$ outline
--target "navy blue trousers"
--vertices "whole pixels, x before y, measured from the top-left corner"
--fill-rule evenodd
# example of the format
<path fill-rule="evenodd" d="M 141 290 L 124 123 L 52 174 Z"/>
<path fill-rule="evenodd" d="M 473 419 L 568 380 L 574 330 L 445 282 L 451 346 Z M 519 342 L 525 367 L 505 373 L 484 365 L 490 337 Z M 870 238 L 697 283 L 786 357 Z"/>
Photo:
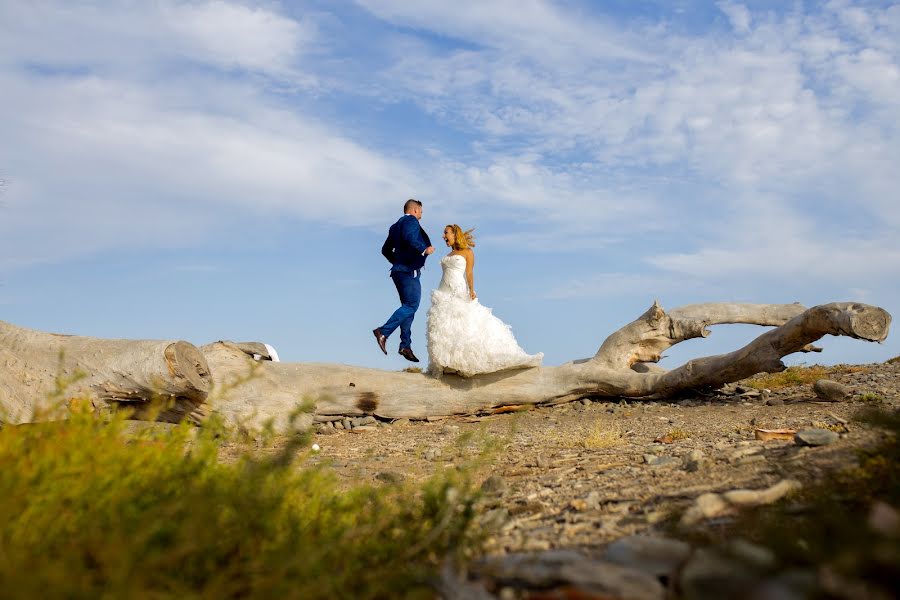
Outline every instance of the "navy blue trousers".
<path fill-rule="evenodd" d="M 411 329 L 415 314 L 420 304 L 421 297 L 420 270 L 412 273 L 392 271 L 390 275 L 395 285 L 399 295 L 401 305 L 391 316 L 384 325 L 379 328 L 384 336 L 389 337 L 399 326 L 400 332 L 400 349 L 411 347 Z"/>

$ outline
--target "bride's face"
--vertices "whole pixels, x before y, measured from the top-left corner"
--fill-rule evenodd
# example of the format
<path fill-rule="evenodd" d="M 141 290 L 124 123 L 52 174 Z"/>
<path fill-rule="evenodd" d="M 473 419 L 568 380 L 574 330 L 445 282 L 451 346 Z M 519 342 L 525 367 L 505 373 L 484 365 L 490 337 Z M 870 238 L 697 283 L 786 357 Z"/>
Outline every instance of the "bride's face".
<path fill-rule="evenodd" d="M 443 239 L 448 247 L 452 247 L 455 242 L 455 235 L 453 229 L 447 226 L 444 231 Z"/>

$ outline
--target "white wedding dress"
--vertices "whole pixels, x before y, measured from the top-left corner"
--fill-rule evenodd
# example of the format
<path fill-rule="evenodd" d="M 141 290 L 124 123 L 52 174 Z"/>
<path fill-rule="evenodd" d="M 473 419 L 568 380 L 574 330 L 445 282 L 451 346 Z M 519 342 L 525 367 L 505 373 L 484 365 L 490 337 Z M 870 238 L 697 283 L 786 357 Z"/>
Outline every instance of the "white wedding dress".
<path fill-rule="evenodd" d="M 446 372 L 454 372 L 465 377 L 504 370 L 540 366 L 544 353 L 529 355 L 517 343 L 510 327 L 492 314 L 492 310 L 471 299 L 465 277 L 466 259 L 460 255 L 447 255 L 441 259 L 443 274 L 439 287 L 432 292 L 430 308 L 427 315 L 426 339 L 430 362 L 428 372 L 437 378 Z"/>

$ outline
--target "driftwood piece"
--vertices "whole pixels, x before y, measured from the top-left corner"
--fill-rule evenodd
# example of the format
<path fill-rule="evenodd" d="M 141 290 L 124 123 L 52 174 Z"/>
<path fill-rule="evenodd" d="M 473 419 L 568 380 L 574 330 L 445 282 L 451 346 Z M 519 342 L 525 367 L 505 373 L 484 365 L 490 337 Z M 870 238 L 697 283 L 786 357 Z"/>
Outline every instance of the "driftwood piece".
<path fill-rule="evenodd" d="M 270 420 L 278 431 L 288 428 L 292 411 L 305 400 L 315 402 L 315 419 L 328 421 L 338 416 L 373 415 L 387 419 L 406 417 L 416 419 L 483 412 L 509 406 L 551 405 L 583 398 L 617 397 L 634 398 L 662 398 L 697 388 L 717 387 L 760 372 L 777 372 L 786 368 L 780 358 L 795 352 L 811 350 L 810 344 L 825 335 L 842 335 L 879 343 L 887 337 L 891 318 L 884 309 L 859 303 L 834 303 L 807 309 L 800 305 L 696 304 L 666 312 L 656 303 L 640 317 L 606 338 L 594 357 L 561 365 L 508 371 L 465 378 L 450 374 L 437 379 L 422 373 L 396 372 L 334 364 L 268 362 L 260 343 L 215 342 L 199 349 L 184 342 L 153 342 L 64 337 L 21 329 L 2 322 L 0 328 L 0 359 L 15 368 L 4 370 L 0 380 L 0 403 L 26 409 L 36 394 L 52 392 L 61 350 L 65 355 L 63 375 L 77 368 L 90 374 L 76 385 L 76 391 L 93 391 L 99 400 L 144 400 L 163 394 L 182 402 L 164 416 L 200 419 L 212 409 L 230 422 L 257 427 Z M 727 354 L 696 359 L 668 372 L 654 366 L 666 349 L 684 340 L 709 335 L 708 326 L 727 323 L 748 323 L 774 327 L 744 347 Z"/>
<path fill-rule="evenodd" d="M 95 401 L 143 403 L 158 398 L 172 400 L 172 414 L 165 412 L 159 416 L 176 418 L 194 413 L 206 401 L 211 385 L 211 375 L 205 358 L 196 346 L 184 341 L 159 341 L 103 339 L 47 333 L 22 328 L 0 321 L 0 414 L 5 422 L 26 422 L 46 416 L 45 411 L 56 409 L 59 401 L 81 396 Z"/>

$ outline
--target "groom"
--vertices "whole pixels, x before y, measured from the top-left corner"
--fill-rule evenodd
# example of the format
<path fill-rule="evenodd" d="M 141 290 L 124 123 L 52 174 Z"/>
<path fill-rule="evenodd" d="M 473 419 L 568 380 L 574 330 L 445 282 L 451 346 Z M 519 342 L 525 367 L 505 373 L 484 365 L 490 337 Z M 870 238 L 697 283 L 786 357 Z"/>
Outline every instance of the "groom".
<path fill-rule="evenodd" d="M 400 330 L 400 339 L 399 354 L 411 362 L 420 362 L 411 349 L 411 326 L 420 302 L 421 294 L 420 274 L 427 256 L 435 252 L 428 236 L 419 224 L 422 214 L 422 202 L 411 198 L 404 205 L 404 215 L 390 228 L 388 236 L 382 248 L 382 253 L 392 265 L 390 274 L 400 297 L 401 305 L 381 327 L 374 329 L 373 333 L 382 352 L 387 355 L 386 340 L 399 326 Z"/>

